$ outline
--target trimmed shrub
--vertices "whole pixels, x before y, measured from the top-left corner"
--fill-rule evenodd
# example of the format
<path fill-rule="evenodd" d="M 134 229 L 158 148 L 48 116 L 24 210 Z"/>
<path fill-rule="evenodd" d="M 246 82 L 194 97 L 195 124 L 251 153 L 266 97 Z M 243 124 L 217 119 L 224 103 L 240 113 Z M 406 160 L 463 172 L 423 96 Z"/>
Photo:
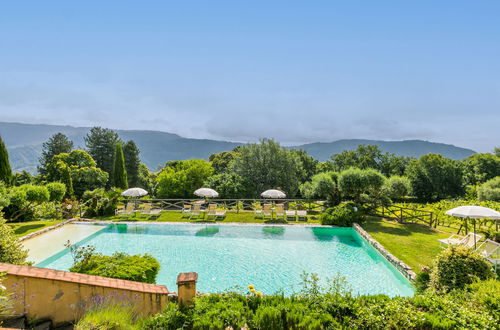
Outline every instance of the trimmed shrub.
<path fill-rule="evenodd" d="M 131 255 L 117 252 L 110 256 L 106 256 L 101 254 L 95 254 L 92 249 L 82 252 L 82 249 L 77 247 L 80 250 L 73 254 L 75 261 L 74 265 L 69 270 L 72 272 L 98 276 L 128 280 L 147 283 L 155 283 L 160 267 L 159 263 L 155 258 L 148 254 L 140 255 Z M 87 247 L 83 249 L 89 249 Z"/>
<path fill-rule="evenodd" d="M 455 246 L 451 246 L 446 250 L 440 253 L 435 260 L 435 264 L 430 275 L 430 280 L 429 287 L 439 292 L 448 292 L 455 289 L 462 289 L 466 286 L 479 280 L 486 280 L 494 276 L 491 266 L 485 259 L 476 252 L 467 248 Z"/>
<path fill-rule="evenodd" d="M 61 202 L 63 199 L 66 193 L 66 185 L 62 183 L 58 182 L 53 182 L 46 185 L 47 190 L 48 188 L 49 196 L 49 200 L 52 202 Z"/>
<path fill-rule="evenodd" d="M 363 217 L 363 213 L 361 210 L 361 208 L 352 202 L 344 202 L 331 208 L 326 209 L 324 213 L 320 215 L 320 220 L 322 225 L 334 225 L 344 227 L 351 227 L 354 222 L 361 223 L 364 221 Z"/>

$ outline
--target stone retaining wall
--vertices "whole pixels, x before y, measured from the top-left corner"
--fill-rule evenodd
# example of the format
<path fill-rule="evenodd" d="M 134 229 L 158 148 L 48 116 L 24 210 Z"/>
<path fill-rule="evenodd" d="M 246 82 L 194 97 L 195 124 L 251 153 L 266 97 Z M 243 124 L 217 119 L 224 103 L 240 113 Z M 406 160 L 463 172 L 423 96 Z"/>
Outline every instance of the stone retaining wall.
<path fill-rule="evenodd" d="M 379 252 L 408 279 L 411 281 L 415 280 L 416 276 L 415 272 L 406 264 L 397 258 L 389 252 L 377 241 L 358 224 L 354 222 L 353 227 L 358 233 L 360 235 L 372 246 Z"/>

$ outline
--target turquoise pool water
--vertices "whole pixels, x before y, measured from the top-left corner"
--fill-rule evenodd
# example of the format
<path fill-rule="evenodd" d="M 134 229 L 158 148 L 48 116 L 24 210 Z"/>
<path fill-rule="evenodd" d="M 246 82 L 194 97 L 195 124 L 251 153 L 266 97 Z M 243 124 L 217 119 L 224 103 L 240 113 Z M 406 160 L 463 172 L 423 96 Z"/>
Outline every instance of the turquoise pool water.
<path fill-rule="evenodd" d="M 280 226 L 215 225 L 194 224 L 113 224 L 79 242 L 79 244 L 93 244 L 97 251 L 107 255 L 119 250 L 130 254 L 149 253 L 158 259 L 162 265 L 156 283 L 166 285 L 171 291 L 176 291 L 176 275 L 181 272 L 199 272 L 198 290 L 202 292 L 219 292 L 235 288 L 244 291 L 249 284 L 254 284 L 256 288 L 266 294 L 282 291 L 286 294 L 291 294 L 300 290 L 301 272 L 316 273 L 323 280 L 339 275 L 344 277 L 355 294 L 386 294 L 390 296 L 411 296 L 415 292 L 409 281 L 351 228 Z M 68 248 L 36 265 L 66 271 L 72 264 L 72 258 Z"/>

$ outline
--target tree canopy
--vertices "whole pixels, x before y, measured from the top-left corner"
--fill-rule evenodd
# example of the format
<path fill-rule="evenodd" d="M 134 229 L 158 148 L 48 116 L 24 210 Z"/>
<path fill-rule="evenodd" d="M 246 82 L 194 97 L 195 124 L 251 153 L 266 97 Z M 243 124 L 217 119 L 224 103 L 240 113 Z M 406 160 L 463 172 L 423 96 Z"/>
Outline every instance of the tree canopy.
<path fill-rule="evenodd" d="M 241 177 L 248 185 L 249 197 L 259 197 L 262 192 L 266 190 L 275 188 L 283 190 L 289 197 L 296 197 L 301 181 L 304 176 L 299 157 L 294 153 L 280 146 L 277 142 L 267 139 L 263 139 L 259 144 L 248 144 L 238 148 L 241 157 L 236 158 L 232 164 L 231 169 L 234 173 Z"/>
<path fill-rule="evenodd" d="M 464 184 L 469 185 L 474 185 L 483 183 L 497 176 L 500 176 L 500 157 L 489 153 L 482 154 L 475 154 L 463 160 L 463 166 Z"/>
<path fill-rule="evenodd" d="M 201 187 L 206 180 L 213 174 L 213 167 L 209 162 L 199 159 L 192 159 L 190 160 L 167 162 L 166 166 L 160 173 L 157 178 L 157 198 L 185 198 L 192 197 L 195 190 Z"/>
<path fill-rule="evenodd" d="M 424 201 L 432 201 L 447 198 L 461 196 L 464 192 L 464 187 L 462 183 L 462 174 L 461 165 L 459 161 L 446 158 L 439 154 L 428 154 L 420 157 L 418 160 L 412 160 L 406 170 L 406 174 L 411 183 L 413 194 L 418 198 Z"/>
<path fill-rule="evenodd" d="M 69 140 L 67 136 L 61 133 L 57 133 L 52 136 L 49 140 L 43 143 L 41 156 L 39 159 L 40 164 L 38 167 L 38 172 L 43 175 L 47 175 L 47 168 L 53 157 L 61 153 L 69 153 L 73 148 L 73 141 Z"/>
<path fill-rule="evenodd" d="M 109 129 L 98 127 L 92 127 L 85 138 L 86 147 L 88 152 L 95 161 L 97 167 L 106 172 L 112 180 L 112 174 L 113 170 L 115 146 L 119 139 L 118 134 Z"/>

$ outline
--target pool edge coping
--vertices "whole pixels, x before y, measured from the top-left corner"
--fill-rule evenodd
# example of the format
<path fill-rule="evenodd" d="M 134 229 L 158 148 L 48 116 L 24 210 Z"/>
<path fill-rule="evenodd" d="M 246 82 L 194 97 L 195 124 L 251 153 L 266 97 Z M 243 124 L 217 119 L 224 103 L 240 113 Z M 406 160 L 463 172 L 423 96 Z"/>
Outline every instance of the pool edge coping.
<path fill-rule="evenodd" d="M 373 247 L 388 261 L 405 277 L 412 282 L 414 282 L 416 277 L 416 273 L 412 269 L 412 268 L 405 263 L 400 260 L 392 254 L 381 244 L 376 240 L 358 224 L 354 223 L 351 227 L 360 235 Z"/>

